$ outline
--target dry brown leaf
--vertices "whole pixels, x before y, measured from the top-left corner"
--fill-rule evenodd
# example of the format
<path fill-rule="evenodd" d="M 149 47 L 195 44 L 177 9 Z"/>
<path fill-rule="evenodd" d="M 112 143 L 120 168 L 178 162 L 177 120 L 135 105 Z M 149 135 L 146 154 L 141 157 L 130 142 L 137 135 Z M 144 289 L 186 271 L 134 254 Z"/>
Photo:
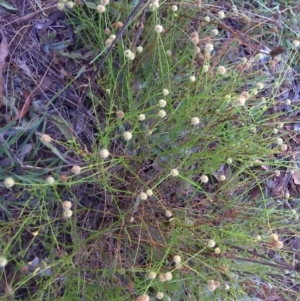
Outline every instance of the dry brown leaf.
<path fill-rule="evenodd" d="M 14 118 L 14 120 L 17 120 L 22 118 L 26 115 L 29 110 L 29 109 L 31 103 L 31 99 L 30 95 L 28 91 L 24 90 L 23 93 L 24 99 L 25 97 L 25 102 L 21 110 L 19 110 L 17 114 Z"/>
<path fill-rule="evenodd" d="M 295 170 L 293 174 L 293 178 L 295 185 L 300 185 L 300 170 Z"/>
<path fill-rule="evenodd" d="M 53 83 L 54 81 L 54 79 L 50 77 L 44 76 L 42 80 L 33 90 L 31 94 L 31 97 L 34 97 L 45 92 Z"/>
<path fill-rule="evenodd" d="M 5 60 L 8 55 L 8 43 L 6 38 L 2 32 L 0 30 L 0 42 L 1 40 L 0 47 L 0 107 L 2 106 L 3 98 L 3 91 L 4 83 L 3 72 L 5 65 Z"/>

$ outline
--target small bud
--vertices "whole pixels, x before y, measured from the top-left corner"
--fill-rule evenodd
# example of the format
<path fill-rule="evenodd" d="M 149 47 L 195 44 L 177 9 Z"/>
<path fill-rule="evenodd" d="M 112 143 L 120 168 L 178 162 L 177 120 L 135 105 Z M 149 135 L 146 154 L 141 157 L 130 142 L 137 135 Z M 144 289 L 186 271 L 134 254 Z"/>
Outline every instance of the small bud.
<path fill-rule="evenodd" d="M 70 9 L 72 9 L 74 6 L 75 5 L 74 2 L 70 1 L 69 0 L 66 4 L 66 6 Z"/>
<path fill-rule="evenodd" d="M 261 90 L 262 89 L 264 88 L 264 84 L 262 83 L 257 83 L 256 87 L 257 85 L 257 89 Z"/>
<path fill-rule="evenodd" d="M 274 176 L 277 177 L 281 176 L 280 175 L 280 170 L 275 170 L 274 172 Z"/>
<path fill-rule="evenodd" d="M 300 45 L 300 41 L 298 40 L 293 40 L 292 44 L 294 46 L 292 47 L 298 48 Z"/>
<path fill-rule="evenodd" d="M 123 119 L 125 115 L 123 111 L 120 110 L 116 112 L 117 118 L 119 119 Z"/>
<path fill-rule="evenodd" d="M 228 165 L 232 164 L 233 161 L 232 158 L 227 158 L 226 162 Z"/>
<path fill-rule="evenodd" d="M 279 138 L 276 139 L 276 144 L 279 146 L 283 144 L 283 139 L 279 137 Z"/>
<path fill-rule="evenodd" d="M 205 46 L 205 51 L 210 53 L 211 52 L 212 52 L 214 48 L 213 44 L 209 43 L 208 42 Z"/>

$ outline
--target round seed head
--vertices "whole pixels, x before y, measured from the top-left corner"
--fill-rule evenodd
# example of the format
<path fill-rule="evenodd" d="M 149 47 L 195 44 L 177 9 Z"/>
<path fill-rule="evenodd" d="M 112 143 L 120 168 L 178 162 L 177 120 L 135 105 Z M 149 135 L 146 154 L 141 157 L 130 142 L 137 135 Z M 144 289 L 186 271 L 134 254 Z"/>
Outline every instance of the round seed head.
<path fill-rule="evenodd" d="M 201 178 L 200 178 L 203 183 L 207 183 L 209 180 L 208 176 L 204 175 L 202 175 Z"/>
<path fill-rule="evenodd" d="M 178 6 L 177 5 L 173 5 L 172 4 L 171 9 L 173 12 L 177 12 L 178 10 Z"/>
<path fill-rule="evenodd" d="M 163 108 L 166 107 L 167 103 L 164 99 L 160 99 L 159 102 L 159 106 Z"/>
<path fill-rule="evenodd" d="M 169 94 L 169 90 L 165 88 L 165 90 L 164 88 L 162 92 L 164 96 L 170 95 Z"/>
<path fill-rule="evenodd" d="M 166 115 L 166 111 L 165 110 L 161 110 L 158 112 L 158 116 L 161 118 L 164 118 Z"/>
<path fill-rule="evenodd" d="M 189 78 L 190 82 L 195 82 L 196 81 L 196 77 L 194 76 L 190 76 Z"/>
<path fill-rule="evenodd" d="M 222 75 L 226 74 L 226 68 L 223 66 L 218 66 L 217 71 L 218 74 Z"/>
<path fill-rule="evenodd" d="M 55 179 L 51 176 L 48 176 L 46 179 L 47 184 L 52 185 L 55 183 Z"/>
<path fill-rule="evenodd" d="M 192 125 L 198 125 L 200 123 L 200 119 L 197 117 L 192 117 L 191 122 Z"/>
<path fill-rule="evenodd" d="M 136 52 L 141 53 L 143 52 L 143 47 L 142 46 L 139 46 L 136 48 Z"/>
<path fill-rule="evenodd" d="M 171 211 L 167 210 L 165 212 L 166 217 L 170 218 L 171 217 L 173 216 Z"/>
<path fill-rule="evenodd" d="M 2 256 L 0 256 L 0 268 L 4 268 L 7 264 L 8 262 L 6 258 Z"/>
<path fill-rule="evenodd" d="M 143 200 L 147 200 L 147 196 L 148 197 L 146 193 L 142 192 L 141 194 L 140 192 L 140 199 Z"/>
<path fill-rule="evenodd" d="M 212 248 L 215 247 L 216 243 L 214 240 L 210 239 L 207 244 L 208 246 L 208 247 Z"/>
<path fill-rule="evenodd" d="M 174 263 L 180 263 L 181 261 L 181 257 L 179 255 L 175 255 L 173 258 Z"/>
<path fill-rule="evenodd" d="M 135 300 L 138 301 L 149 301 L 150 299 L 151 298 L 147 295 L 145 294 L 140 296 Z"/>
<path fill-rule="evenodd" d="M 74 165 L 71 170 L 73 173 L 77 175 L 80 174 L 81 170 L 81 167 L 77 165 Z"/>
<path fill-rule="evenodd" d="M 105 11 L 106 10 L 104 5 L 100 4 L 99 4 L 96 9 L 98 9 L 96 10 L 100 13 L 104 13 Z"/>
<path fill-rule="evenodd" d="M 99 154 L 101 158 L 105 159 L 109 157 L 110 154 L 108 150 L 106 149 L 102 149 Z"/>
<path fill-rule="evenodd" d="M 44 134 L 43 134 L 40 139 L 42 139 L 40 140 L 44 143 L 51 143 L 52 139 L 50 135 Z"/>
<path fill-rule="evenodd" d="M 170 272 L 166 272 L 165 275 L 166 281 L 171 281 L 172 279 L 172 273 Z"/>
<path fill-rule="evenodd" d="M 139 122 L 140 121 L 144 121 L 146 118 L 145 114 L 140 114 L 138 117 Z"/>
<path fill-rule="evenodd" d="M 65 209 L 63 212 L 63 217 L 67 219 L 68 218 L 72 217 L 73 213 L 74 212 L 70 209 Z"/>
<path fill-rule="evenodd" d="M 179 173 L 178 169 L 172 169 L 171 171 L 171 175 L 174 177 L 178 176 L 179 174 Z"/>
<path fill-rule="evenodd" d="M 160 300 L 163 299 L 164 295 L 162 292 L 158 292 L 157 291 L 156 298 Z"/>
<path fill-rule="evenodd" d="M 131 132 L 127 131 L 123 133 L 123 136 L 126 141 L 130 141 L 132 138 L 133 137 Z"/>
<path fill-rule="evenodd" d="M 9 177 L 5 178 L 5 179 L 3 183 L 5 187 L 6 188 L 8 189 L 14 186 L 15 182 L 13 178 Z"/>
<path fill-rule="evenodd" d="M 72 208 L 72 202 L 70 201 L 63 201 L 62 206 L 64 210 L 67 210 Z"/>
<path fill-rule="evenodd" d="M 148 195 L 149 197 L 153 195 L 153 191 L 150 189 L 146 190 L 147 197 Z"/>
<path fill-rule="evenodd" d="M 218 12 L 218 16 L 220 19 L 224 19 L 225 17 L 225 12 L 221 10 L 221 11 Z"/>
<path fill-rule="evenodd" d="M 153 280 L 157 277 L 157 273 L 153 271 L 151 271 L 150 273 L 149 271 L 148 277 L 149 279 Z"/>
<path fill-rule="evenodd" d="M 163 31 L 163 26 L 161 25 L 156 25 L 155 28 L 155 32 L 158 33 L 162 33 Z"/>

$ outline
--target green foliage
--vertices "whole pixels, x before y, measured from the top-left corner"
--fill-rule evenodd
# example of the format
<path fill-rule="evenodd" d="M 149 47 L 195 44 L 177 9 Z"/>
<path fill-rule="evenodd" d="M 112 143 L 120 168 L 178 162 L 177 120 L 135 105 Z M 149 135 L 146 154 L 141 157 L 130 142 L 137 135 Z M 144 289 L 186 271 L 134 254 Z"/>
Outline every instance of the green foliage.
<path fill-rule="evenodd" d="M 280 127 L 285 114 L 279 108 L 284 100 L 280 99 L 280 89 L 287 84 L 295 58 L 294 48 L 286 50 L 275 72 L 270 66 L 271 57 L 264 54 L 260 59 L 250 46 L 250 55 L 244 54 L 240 39 L 227 30 L 227 25 L 206 2 L 201 8 L 195 2 L 178 1 L 179 10 L 175 13 L 170 7 L 175 3 L 166 1 L 155 11 L 144 5 L 132 20 L 122 36 L 117 38 L 107 59 L 92 83 L 86 83 L 86 97 L 82 103 L 92 120 L 92 137 L 81 140 L 70 122 L 56 116 L 48 117 L 60 134 L 59 139 L 54 135 L 51 141 L 46 141 L 43 135 L 35 132 L 38 125 L 29 129 L 28 138 L 23 141 L 18 135 L 9 135 L 0 155 L 10 158 L 9 164 L 1 170 L 1 180 L 12 176 L 16 183 L 0 197 L 0 209 L 4 219 L 0 221 L 1 253 L 9 262 L 2 270 L 3 301 L 8 297 L 25 300 L 134 300 L 146 293 L 154 300 L 157 292 L 164 292 L 164 300 L 240 300 L 264 300 L 274 294 L 283 300 L 294 300 L 296 293 L 292 287 L 289 271 L 294 271 L 292 239 L 296 236 L 298 214 L 292 210 L 298 203 L 287 196 L 288 186 L 278 183 L 293 175 L 289 172 L 297 169 L 295 155 L 289 148 L 290 135 L 288 127 Z M 97 12 L 97 4 L 89 1 L 68 10 L 66 23 L 75 32 L 75 41 L 70 50 L 69 40 L 52 45 L 49 49 L 57 52 L 75 62 L 80 62 L 83 52 L 92 51 L 91 65 L 94 73 L 108 49 L 106 42 L 111 34 L 118 34 L 115 24 L 119 21 L 125 22 L 136 2 L 116 1 L 107 5 L 104 13 Z M 246 45 L 270 44 L 276 33 L 268 33 L 264 42 L 264 30 L 259 26 L 250 29 L 237 3 L 238 15 L 231 11 L 226 12 L 226 18 L 242 28 Z M 9 148 L 27 148 L 29 140 L 35 140 L 35 148 L 16 165 Z M 257 11 L 260 24 L 265 21 L 263 4 Z M 139 194 L 151 189 L 154 194 L 143 201 Z M 43 117 L 38 121 L 44 125 L 43 132 L 48 133 L 48 119 Z M 278 137 L 282 137 L 289 150 L 275 144 Z M 172 272 L 172 280 L 161 281 L 164 273 Z M 128 48 L 135 56 L 133 61 L 123 54 Z M 110 154 L 108 158 L 102 158 L 99 152 L 107 148 Z M 163 33 L 154 32 L 157 24 L 163 25 Z M 71 210 L 62 206 L 69 199 L 73 205 Z M 198 46 L 193 45 L 193 32 L 197 32 Z M 148 275 L 152 270 L 158 274 L 157 278 L 149 279 Z M 213 28 L 219 28 L 219 34 L 215 37 L 210 34 Z M 132 139 L 123 139 L 126 131 L 132 133 Z M 52 184 L 45 178 L 51 174 L 56 181 Z M 172 258 L 178 254 L 182 261 L 176 264 Z M 192 124 L 192 117 L 199 117 L 199 123 Z M 210 52 L 204 50 L 211 43 L 214 49 Z M 214 247 L 207 246 L 210 239 L 216 242 Z M 178 169 L 178 176 L 170 174 L 172 169 Z M 160 98 L 167 102 L 164 108 L 159 103 Z M 85 72 L 83 67 L 73 82 Z M 211 22 L 204 22 L 204 16 L 210 16 Z M 166 117 L 159 116 L 160 110 L 165 110 Z M 141 53 L 135 51 L 138 46 L 144 47 Z M 272 233 L 278 233 L 278 240 L 271 237 Z M 145 114 L 145 120 L 139 120 L 139 114 Z M 274 174 L 275 170 L 281 170 L 281 176 Z M 259 90 L 257 83 L 265 84 Z M 13 126 L 9 124 L 1 132 Z M 170 91 L 164 96 L 163 89 Z M 286 31 L 289 24 L 283 23 Z M 255 8 L 248 8 L 255 14 Z"/>

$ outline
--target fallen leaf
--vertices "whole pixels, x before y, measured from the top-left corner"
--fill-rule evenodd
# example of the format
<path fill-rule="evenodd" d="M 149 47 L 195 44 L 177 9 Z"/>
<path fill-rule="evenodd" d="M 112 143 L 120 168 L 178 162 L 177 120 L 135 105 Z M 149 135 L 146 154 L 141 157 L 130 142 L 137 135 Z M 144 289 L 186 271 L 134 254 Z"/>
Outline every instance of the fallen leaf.
<path fill-rule="evenodd" d="M 42 79 L 42 80 L 33 90 L 31 94 L 31 97 L 34 97 L 45 92 L 53 83 L 54 81 L 54 79 L 50 77 L 44 76 Z"/>
<path fill-rule="evenodd" d="M 0 107 L 2 106 L 3 96 L 4 83 L 3 72 L 5 65 L 5 60 L 8 55 L 8 43 L 6 38 L 2 32 L 0 31 L 0 70 Z"/>
<path fill-rule="evenodd" d="M 31 103 L 31 99 L 30 95 L 28 91 L 24 90 L 23 93 L 23 97 L 24 95 L 25 100 L 24 104 L 21 110 L 19 110 L 17 114 L 14 118 L 14 120 L 17 120 L 22 118 L 26 115 L 29 110 L 30 105 Z"/>
<path fill-rule="evenodd" d="M 293 174 L 293 178 L 295 185 L 300 185 L 300 170 L 295 170 Z"/>

